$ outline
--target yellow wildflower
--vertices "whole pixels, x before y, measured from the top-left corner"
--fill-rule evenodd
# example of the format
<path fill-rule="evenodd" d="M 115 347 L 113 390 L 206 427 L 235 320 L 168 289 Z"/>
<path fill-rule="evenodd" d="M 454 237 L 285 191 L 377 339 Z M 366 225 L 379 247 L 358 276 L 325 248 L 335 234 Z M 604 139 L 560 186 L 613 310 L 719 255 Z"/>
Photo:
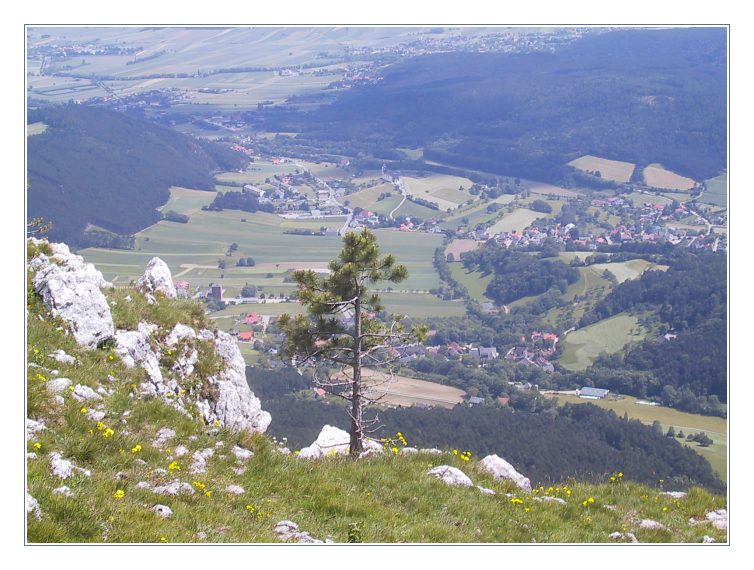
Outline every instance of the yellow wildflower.
<path fill-rule="evenodd" d="M 217 427 L 221 426 L 220 425 L 220 421 L 216 419 L 214 422 L 214 426 Z"/>
<path fill-rule="evenodd" d="M 212 496 L 212 491 L 210 490 L 208 490 L 204 492 L 205 496 L 210 497 Z"/>
<path fill-rule="evenodd" d="M 196 487 L 200 489 L 204 489 L 206 486 L 207 485 L 203 483 L 198 481 L 193 481 L 192 485 L 193 484 Z"/>
<path fill-rule="evenodd" d="M 132 448 L 131 451 L 134 455 L 135 454 L 139 452 L 143 449 L 141 445 L 139 444 L 138 444 Z"/>
<path fill-rule="evenodd" d="M 113 496 L 117 499 L 119 500 L 123 498 L 125 495 L 125 491 L 121 489 L 117 489 Z"/>
<path fill-rule="evenodd" d="M 102 434 L 104 438 L 109 438 L 113 437 L 114 433 L 114 430 L 110 428 L 106 428 Z"/>
<path fill-rule="evenodd" d="M 180 465 L 178 462 L 174 461 L 169 464 L 168 468 L 170 472 L 176 471 L 181 469 Z"/>
<path fill-rule="evenodd" d="M 394 454 L 398 454 L 398 450 L 399 451 L 397 447 L 392 447 L 391 450 L 393 453 Z"/>
<path fill-rule="evenodd" d="M 38 442 L 37 442 L 33 444 L 33 448 L 37 450 L 40 450 L 42 446 L 42 444 Z"/>
<path fill-rule="evenodd" d="M 588 503 L 592 504 L 595 503 L 595 499 L 593 497 L 589 497 L 588 499 Z"/>
<path fill-rule="evenodd" d="M 103 430 L 105 426 L 103 422 L 101 421 L 100 420 L 97 424 L 97 428 L 100 432 L 101 431 Z"/>
<path fill-rule="evenodd" d="M 88 411 L 89 410 L 85 407 L 82 407 L 80 410 L 80 411 L 82 414 L 86 414 Z"/>

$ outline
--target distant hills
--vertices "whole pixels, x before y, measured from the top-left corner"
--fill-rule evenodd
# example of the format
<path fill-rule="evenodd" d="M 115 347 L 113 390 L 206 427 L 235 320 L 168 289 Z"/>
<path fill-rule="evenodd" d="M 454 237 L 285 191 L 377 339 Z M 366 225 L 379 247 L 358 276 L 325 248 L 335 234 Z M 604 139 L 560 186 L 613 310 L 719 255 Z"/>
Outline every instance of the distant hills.
<path fill-rule="evenodd" d="M 268 129 L 302 131 L 295 143 L 332 147 L 337 140 L 345 150 L 355 141 L 375 142 L 378 148 L 423 147 L 424 159 L 459 167 L 547 181 L 562 180 L 567 162 L 586 153 L 645 165 L 656 162 L 698 181 L 718 174 L 726 165 L 727 49 L 725 28 L 691 28 L 663 30 L 623 30 L 588 36 L 552 54 L 442 53 L 413 58 L 385 69 L 383 80 L 342 93 L 335 101 L 310 114 L 267 113 Z"/>
<path fill-rule="evenodd" d="M 93 234 L 85 231 L 88 227 L 95 226 L 107 231 L 97 233 L 97 245 L 104 245 L 102 236 L 110 233 L 114 246 L 123 240 L 118 236 L 129 235 L 158 221 L 162 215 L 155 210 L 169 199 L 169 187 L 175 185 L 214 191 L 212 171 L 238 169 L 244 162 L 244 156 L 218 144 L 199 140 L 143 120 L 104 109 L 79 105 L 66 105 L 29 111 L 28 122 L 42 122 L 49 127 L 44 133 L 27 137 L 28 184 L 27 193 L 28 218 L 41 217 L 53 223 L 50 239 L 63 240 L 75 246 L 93 245 Z"/>

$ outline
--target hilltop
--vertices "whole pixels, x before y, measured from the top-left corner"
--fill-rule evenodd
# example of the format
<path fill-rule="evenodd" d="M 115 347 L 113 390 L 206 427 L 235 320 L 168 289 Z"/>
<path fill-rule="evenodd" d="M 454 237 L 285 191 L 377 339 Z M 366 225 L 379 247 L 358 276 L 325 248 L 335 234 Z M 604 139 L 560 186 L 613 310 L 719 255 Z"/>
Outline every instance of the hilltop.
<path fill-rule="evenodd" d="M 199 304 L 176 299 L 170 273 L 160 259 L 154 259 L 134 289 L 113 289 L 96 270 L 62 245 L 33 240 L 28 243 L 27 334 L 27 541 L 32 542 L 441 542 L 445 543 L 496 542 L 726 542 L 727 536 L 726 499 L 696 487 L 683 494 L 629 482 L 622 471 L 598 484 L 570 480 L 531 489 L 528 479 L 513 470 L 501 477 L 502 462 L 488 457 L 482 462 L 459 450 L 411 449 L 402 433 L 372 446 L 374 451 L 355 461 L 338 453 L 340 447 L 320 449 L 316 444 L 298 453 L 265 434 L 271 418 L 243 379 L 243 360 L 231 337 L 212 328 Z"/>

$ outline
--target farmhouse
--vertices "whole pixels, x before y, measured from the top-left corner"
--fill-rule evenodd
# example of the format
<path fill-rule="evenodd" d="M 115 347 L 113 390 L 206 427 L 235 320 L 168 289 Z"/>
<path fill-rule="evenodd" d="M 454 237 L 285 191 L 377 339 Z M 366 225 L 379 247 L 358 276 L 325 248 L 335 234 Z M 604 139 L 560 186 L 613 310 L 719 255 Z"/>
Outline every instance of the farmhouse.
<path fill-rule="evenodd" d="M 251 342 L 253 339 L 253 332 L 249 331 L 243 331 L 245 332 L 240 332 L 238 335 L 238 340 L 242 342 Z"/>
<path fill-rule="evenodd" d="M 586 399 L 601 399 L 607 396 L 609 390 L 591 387 L 583 387 L 578 391 L 579 398 Z"/>

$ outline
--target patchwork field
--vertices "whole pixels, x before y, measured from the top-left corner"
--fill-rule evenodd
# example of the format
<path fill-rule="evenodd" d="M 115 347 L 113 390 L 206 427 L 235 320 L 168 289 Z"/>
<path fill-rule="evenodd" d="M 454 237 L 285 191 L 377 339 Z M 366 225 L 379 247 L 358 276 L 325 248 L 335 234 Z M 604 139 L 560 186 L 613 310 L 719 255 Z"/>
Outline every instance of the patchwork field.
<path fill-rule="evenodd" d="M 372 398 L 381 398 L 379 404 L 397 406 L 411 406 L 420 403 L 447 408 L 451 408 L 457 404 L 462 402 L 465 394 L 463 390 L 439 384 L 398 375 L 394 375 L 389 382 L 384 383 L 388 376 L 376 370 L 367 369 L 362 372 L 365 382 L 365 394 Z"/>
<path fill-rule="evenodd" d="M 643 172 L 644 178 L 647 185 L 652 187 L 673 190 L 689 190 L 693 188 L 695 184 L 694 180 L 680 175 L 664 168 L 658 164 L 653 164 L 646 167 Z"/>
<path fill-rule="evenodd" d="M 466 178 L 448 175 L 435 174 L 422 178 L 417 178 L 406 176 L 401 177 L 407 193 L 420 198 L 437 203 L 441 211 L 452 210 L 470 199 L 476 199 L 467 190 L 473 185 L 472 181 Z M 462 185 L 464 191 L 458 190 Z"/>
<path fill-rule="evenodd" d="M 523 208 L 518 208 L 512 212 L 504 214 L 501 219 L 489 228 L 488 231 L 491 235 L 503 232 L 522 231 L 533 223 L 537 218 L 546 217 L 548 215 Z"/>
<path fill-rule="evenodd" d="M 590 267 L 594 270 L 601 273 L 606 269 L 610 271 L 616 278 L 619 284 L 627 280 L 637 278 L 645 271 L 649 269 L 654 270 L 666 271 L 669 266 L 655 264 L 651 262 L 641 259 L 636 259 L 628 261 L 616 263 L 594 264 Z"/>
<path fill-rule="evenodd" d="M 286 272 L 290 269 L 317 267 L 325 268 L 330 260 L 336 257 L 342 247 L 342 239 L 338 237 L 295 235 L 284 232 L 295 228 L 317 230 L 321 227 L 341 228 L 344 218 L 312 220 L 285 220 L 273 214 L 232 211 L 212 212 L 201 210 L 202 200 L 212 198 L 212 193 L 174 188 L 166 208 L 190 214 L 190 222 L 185 224 L 162 221 L 136 234 L 136 250 L 112 250 L 100 248 L 89 248 L 80 252 L 88 262 L 95 263 L 108 280 L 125 284 L 138 278 L 152 257 L 159 256 L 169 265 L 174 276 L 190 283 L 192 289 L 208 287 L 212 282 L 221 282 L 228 298 L 237 296 L 245 283 L 254 285 L 267 295 L 289 294 L 295 289 Z M 423 292 L 439 286 L 439 278 L 432 265 L 434 250 L 442 245 L 442 237 L 435 234 L 398 232 L 394 230 L 383 229 L 375 231 L 384 253 L 395 253 L 399 262 L 410 268 L 409 277 L 405 282 L 392 286 L 394 290 L 417 292 L 409 302 L 396 302 L 409 314 L 427 316 L 431 305 L 442 301 Z M 462 307 L 434 307 L 449 314 L 462 314 Z M 252 267 L 237 266 L 238 259 L 252 257 L 256 264 Z M 238 244 L 238 250 L 227 256 L 231 243 Z M 218 267 L 220 260 L 226 264 L 224 270 Z"/>
<path fill-rule="evenodd" d="M 599 171 L 603 179 L 624 183 L 629 181 L 635 167 L 634 163 L 606 159 L 590 155 L 586 155 L 567 163 L 570 165 L 582 171 Z"/>
<path fill-rule="evenodd" d="M 343 203 L 348 200 L 350 208 L 359 207 L 379 214 L 388 215 L 400 202 L 402 197 L 399 191 L 395 190 L 392 184 L 383 183 L 345 196 L 341 201 Z M 379 196 L 386 193 L 390 193 L 389 197 L 378 200 Z"/>
<path fill-rule="evenodd" d="M 521 187 L 535 194 L 545 195 L 550 195 L 550 194 L 563 197 L 576 197 L 581 195 L 578 191 L 571 190 L 545 183 L 526 180 L 521 180 Z"/>
<path fill-rule="evenodd" d="M 215 177 L 220 184 L 229 182 L 239 184 L 262 184 L 266 179 L 278 174 L 283 175 L 293 173 L 301 168 L 291 162 L 276 164 L 269 162 L 257 161 L 250 164 L 246 170 L 242 172 L 227 172 L 219 174 Z"/>
<path fill-rule="evenodd" d="M 677 440 L 691 448 L 709 461 L 715 471 L 723 481 L 727 481 L 727 421 L 721 418 L 688 413 L 662 406 L 652 406 L 639 404 L 640 400 L 629 396 L 611 397 L 599 400 L 585 400 L 572 395 L 558 394 L 547 395 L 556 400 L 559 405 L 569 404 L 584 404 L 589 403 L 606 409 L 613 410 L 620 418 L 626 413 L 630 419 L 635 419 L 649 425 L 658 420 L 662 425 L 663 433 L 672 425 L 677 434 L 681 430 L 687 435 L 701 431 L 705 432 L 714 442 L 711 446 L 704 448 L 693 442 L 688 442 L 684 439 Z"/>
<path fill-rule="evenodd" d="M 608 354 L 618 352 L 628 343 L 643 340 L 648 333 L 639 323 L 638 319 L 634 316 L 622 313 L 570 333 L 562 339 L 564 350 L 558 361 L 563 367 L 569 370 L 583 370 L 592 364 L 595 358 L 604 352 Z"/>
<path fill-rule="evenodd" d="M 471 239 L 455 239 L 445 247 L 444 253 L 446 256 L 450 253 L 454 254 L 455 262 L 459 260 L 462 253 L 473 251 L 482 245 L 482 242 Z"/>
<path fill-rule="evenodd" d="M 699 200 L 701 202 L 717 206 L 727 207 L 727 174 L 724 173 L 716 177 L 705 181 L 707 189 Z"/>
<path fill-rule="evenodd" d="M 627 200 L 631 200 L 635 206 L 639 206 L 645 203 L 666 205 L 672 203 L 672 199 L 669 198 L 662 194 L 658 194 L 638 192 L 633 192 L 622 196 Z M 688 195 L 686 195 L 684 199 L 688 199 Z"/>
<path fill-rule="evenodd" d="M 478 301 L 483 302 L 488 300 L 485 295 L 487 285 L 493 280 L 493 274 L 484 275 L 478 271 L 468 272 L 461 263 L 452 263 L 450 266 L 451 273 L 454 279 L 468 290 L 470 296 Z"/>

